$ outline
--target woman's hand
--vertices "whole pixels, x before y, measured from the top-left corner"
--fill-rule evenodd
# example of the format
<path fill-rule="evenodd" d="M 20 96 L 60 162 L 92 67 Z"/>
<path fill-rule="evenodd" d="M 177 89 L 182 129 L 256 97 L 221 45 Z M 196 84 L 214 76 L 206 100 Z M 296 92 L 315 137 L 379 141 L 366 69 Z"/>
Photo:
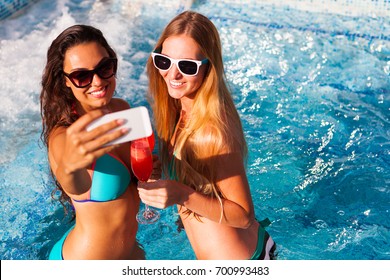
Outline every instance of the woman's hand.
<path fill-rule="evenodd" d="M 195 192 L 191 188 L 187 188 L 183 185 L 175 181 L 171 180 L 160 180 L 154 181 L 150 180 L 147 182 L 139 182 L 138 187 L 139 195 L 143 203 L 158 208 L 163 209 L 175 204 L 182 204 L 184 200 L 187 200 L 190 193 Z"/>
<path fill-rule="evenodd" d="M 112 150 L 116 147 L 115 145 L 109 146 L 103 146 L 106 144 L 122 136 L 128 132 L 126 129 L 109 132 L 113 129 L 123 124 L 123 120 L 116 120 L 102 125 L 90 131 L 86 130 L 87 125 L 103 115 L 105 113 L 101 110 L 94 110 L 82 116 L 74 123 L 66 129 L 65 144 L 63 148 L 62 162 L 65 172 L 69 174 L 79 169 L 85 168 L 89 166 L 98 158 L 104 154 Z"/>

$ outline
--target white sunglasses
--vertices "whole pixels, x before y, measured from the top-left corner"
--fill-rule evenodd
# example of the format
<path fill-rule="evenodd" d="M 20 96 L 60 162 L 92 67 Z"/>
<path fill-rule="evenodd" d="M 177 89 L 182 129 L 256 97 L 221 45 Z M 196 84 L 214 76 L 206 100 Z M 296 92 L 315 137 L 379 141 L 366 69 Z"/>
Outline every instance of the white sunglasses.
<path fill-rule="evenodd" d="M 180 72 L 182 74 L 186 76 L 194 76 L 198 74 L 200 66 L 208 63 L 208 59 L 207 58 L 200 61 L 199 60 L 181 59 L 174 59 L 164 55 L 158 53 L 154 51 L 151 55 L 153 59 L 154 66 L 158 69 L 162 71 L 167 71 L 171 68 L 173 64 L 175 64 Z"/>

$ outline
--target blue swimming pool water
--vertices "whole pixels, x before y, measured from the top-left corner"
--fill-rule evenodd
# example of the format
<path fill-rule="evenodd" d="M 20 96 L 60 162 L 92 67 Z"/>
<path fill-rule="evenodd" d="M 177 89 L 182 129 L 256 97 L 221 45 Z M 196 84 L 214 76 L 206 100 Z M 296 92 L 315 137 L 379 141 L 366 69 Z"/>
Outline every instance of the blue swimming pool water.
<path fill-rule="evenodd" d="M 52 245 L 69 226 L 60 206 L 49 197 L 53 186 L 49 175 L 45 150 L 39 140 L 41 125 L 39 113 L 39 84 L 47 49 L 51 41 L 66 27 L 75 23 L 89 23 L 101 28 L 120 56 L 117 95 L 126 99 L 134 106 L 147 105 L 144 96 L 147 86 L 144 66 L 148 55 L 165 24 L 177 13 L 189 7 L 210 17 L 219 29 L 222 38 L 227 77 L 234 94 L 234 99 L 242 119 L 249 147 L 249 154 L 247 171 L 258 219 L 269 217 L 273 222 L 268 230 L 278 244 L 280 259 L 390 259 L 390 221 L 389 216 L 390 202 L 390 27 L 389 16 L 348 16 L 332 13 L 308 12 L 280 5 L 261 4 L 257 1 L 215 1 L 147 1 L 111 0 L 105 1 L 41 0 L 25 10 L 23 14 L 0 22 L 0 145 L 1 149 L 0 160 L 0 259 L 45 259 Z M 161 210 L 162 217 L 159 223 L 140 227 L 138 238 L 143 245 L 149 259 L 195 259 L 184 232 L 177 232 L 175 224 L 176 212 L 174 208 Z"/>

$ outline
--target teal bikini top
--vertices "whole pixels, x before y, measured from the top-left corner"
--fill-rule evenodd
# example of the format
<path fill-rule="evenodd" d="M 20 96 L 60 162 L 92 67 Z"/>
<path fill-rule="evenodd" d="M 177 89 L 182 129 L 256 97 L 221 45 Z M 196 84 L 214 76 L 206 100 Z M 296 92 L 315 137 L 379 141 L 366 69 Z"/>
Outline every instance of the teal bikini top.
<path fill-rule="evenodd" d="M 129 170 L 125 164 L 118 158 L 110 154 L 106 154 L 96 160 L 92 167 L 93 172 L 92 179 L 92 184 L 90 190 L 90 198 L 83 200 L 73 200 L 79 202 L 104 202 L 114 200 L 121 196 L 126 190 L 131 180 L 131 174 Z"/>

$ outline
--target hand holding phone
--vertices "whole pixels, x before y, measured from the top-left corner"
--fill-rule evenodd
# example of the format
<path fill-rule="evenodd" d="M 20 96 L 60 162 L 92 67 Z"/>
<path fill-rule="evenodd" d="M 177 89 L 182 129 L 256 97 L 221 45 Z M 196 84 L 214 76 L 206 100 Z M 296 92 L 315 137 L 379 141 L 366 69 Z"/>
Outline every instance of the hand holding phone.
<path fill-rule="evenodd" d="M 105 146 L 127 142 L 142 138 L 149 137 L 152 133 L 152 129 L 148 111 L 146 107 L 142 106 L 107 114 L 90 123 L 87 127 L 87 131 L 90 131 L 95 128 L 101 125 L 111 121 L 119 119 L 123 119 L 124 123 L 120 126 L 114 129 L 116 130 L 124 128 L 128 128 L 128 133 L 104 145 Z"/>

